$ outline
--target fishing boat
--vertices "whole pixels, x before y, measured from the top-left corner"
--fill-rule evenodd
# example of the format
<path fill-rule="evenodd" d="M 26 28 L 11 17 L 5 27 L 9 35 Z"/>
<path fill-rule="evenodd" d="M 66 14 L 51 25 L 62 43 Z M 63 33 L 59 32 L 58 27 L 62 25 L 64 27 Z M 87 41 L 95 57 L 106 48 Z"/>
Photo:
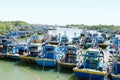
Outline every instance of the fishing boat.
<path fill-rule="evenodd" d="M 80 35 L 80 46 L 85 49 L 88 49 L 89 47 L 93 47 L 93 41 L 92 43 L 93 39 L 92 34 L 89 32 L 83 31 Z"/>
<path fill-rule="evenodd" d="M 107 39 L 107 35 L 103 32 L 101 32 L 100 36 L 101 36 L 105 39 Z"/>
<path fill-rule="evenodd" d="M 9 32 L 7 35 L 7 38 L 12 39 L 12 38 L 16 38 L 16 39 L 21 37 L 17 31 L 11 31 L 13 32 Z"/>
<path fill-rule="evenodd" d="M 26 33 L 25 31 L 19 31 L 20 38 L 25 38 L 27 34 Z"/>
<path fill-rule="evenodd" d="M 18 60 L 20 60 L 18 53 L 18 49 L 17 45 L 14 44 L 10 46 L 10 49 L 8 53 L 7 54 L 7 58 Z"/>
<path fill-rule="evenodd" d="M 0 34 L 0 51 L 1 51 L 3 47 L 2 40 L 6 38 L 6 36 Z"/>
<path fill-rule="evenodd" d="M 29 38 L 33 33 L 33 31 L 29 30 L 27 30 L 26 33 Z"/>
<path fill-rule="evenodd" d="M 43 34 L 43 30 L 40 28 L 41 29 L 37 29 L 37 34 L 39 35 Z"/>
<path fill-rule="evenodd" d="M 115 34 L 111 32 L 106 35 L 106 36 L 108 40 L 112 39 L 116 37 L 116 34 Z"/>
<path fill-rule="evenodd" d="M 102 36 L 97 37 L 98 39 L 98 46 L 102 48 L 102 49 L 106 49 L 106 48 L 108 45 L 106 42 L 105 38 Z"/>
<path fill-rule="evenodd" d="M 70 44 L 69 41 L 69 40 L 66 34 L 66 30 L 64 33 L 65 34 L 61 36 L 59 33 L 58 42 L 59 42 L 58 45 L 58 49 L 64 51 L 66 46 L 68 46 Z"/>
<path fill-rule="evenodd" d="M 30 39 L 28 43 L 28 47 L 29 53 L 28 55 L 21 55 L 20 58 L 21 60 L 31 62 L 35 62 L 35 59 L 37 56 L 41 51 L 41 45 L 40 41 L 39 36 L 35 33 Z"/>
<path fill-rule="evenodd" d="M 74 37 L 72 38 L 72 42 L 70 43 L 77 45 L 79 45 L 80 41 L 80 37 L 76 37 L 76 33 L 74 33 Z"/>
<path fill-rule="evenodd" d="M 5 38 L 1 40 L 0 47 L 1 45 L 0 50 L 0 58 L 6 58 L 8 53 L 10 49 L 10 43 L 11 43 L 10 39 L 7 39 Z"/>
<path fill-rule="evenodd" d="M 13 45 L 11 47 L 11 52 L 10 50 L 7 56 L 8 58 L 16 60 L 20 60 L 20 57 L 18 56 L 24 55 L 28 55 L 28 49 L 27 45 L 22 43 L 23 44 L 19 44 Z"/>
<path fill-rule="evenodd" d="M 59 38 L 56 34 L 54 35 L 55 34 L 50 35 L 52 34 L 48 34 L 46 40 L 45 44 L 46 43 L 49 44 L 47 43 L 54 45 L 58 45 L 59 41 L 60 36 Z M 47 40 L 47 38 L 48 38 L 48 39 Z"/>
<path fill-rule="evenodd" d="M 120 61 L 118 61 L 114 63 L 113 66 L 113 73 L 109 74 L 112 76 L 112 80 L 120 80 Z M 110 76 L 109 78 L 111 79 Z M 109 76 L 109 75 L 108 74 L 108 76 Z"/>
<path fill-rule="evenodd" d="M 62 36 L 61 39 L 61 43 L 68 43 L 69 40 L 68 39 L 66 36 Z"/>
<path fill-rule="evenodd" d="M 48 27 L 42 27 L 42 29 L 44 33 L 48 33 Z"/>
<path fill-rule="evenodd" d="M 48 44 L 44 46 L 43 47 L 41 52 L 36 59 L 36 63 L 39 65 L 47 67 L 50 66 L 48 67 L 53 67 L 57 66 L 57 61 L 60 56 L 59 53 L 59 48 L 58 50 L 57 45 L 54 45 Z"/>
<path fill-rule="evenodd" d="M 59 37 L 55 34 L 56 35 L 51 34 L 53 35 L 49 34 L 45 33 L 47 34 L 44 34 L 43 39 L 42 37 L 41 41 L 43 44 L 42 43 L 43 46 L 47 44 L 58 45 L 58 44 L 60 41 L 59 42 L 60 37 Z"/>
<path fill-rule="evenodd" d="M 72 40 L 72 44 L 79 45 L 80 41 L 80 38 L 78 37 L 73 37 Z"/>
<path fill-rule="evenodd" d="M 87 50 L 85 54 L 83 54 L 83 58 L 82 63 L 78 66 L 77 66 L 74 68 L 73 69 L 75 75 L 79 78 L 81 78 L 91 80 L 104 80 L 106 78 L 107 72 L 106 67 L 107 67 L 106 63 L 107 64 L 105 60 L 104 52 L 101 50 L 97 48 L 91 48 L 87 49 Z"/>
<path fill-rule="evenodd" d="M 65 50 L 66 46 L 70 45 L 66 43 L 67 44 L 63 43 L 59 43 L 58 45 L 58 49 L 62 52 L 65 52 L 66 48 Z"/>
<path fill-rule="evenodd" d="M 70 42 L 69 41 L 69 40 L 66 34 L 66 30 L 64 33 L 65 34 L 61 36 L 60 42 L 65 44 L 66 43 Z"/>
<path fill-rule="evenodd" d="M 119 39 L 118 38 L 114 38 L 113 41 L 113 46 L 110 50 L 109 52 L 110 56 L 109 56 L 111 60 L 109 60 L 110 65 L 109 66 L 109 73 L 108 78 L 112 80 L 120 80 L 120 59 L 119 46 Z M 113 51 L 112 52 L 112 50 L 113 50 Z"/>
<path fill-rule="evenodd" d="M 58 36 L 56 35 L 51 35 L 49 42 L 50 43 L 54 44 L 58 44 Z"/>
<path fill-rule="evenodd" d="M 84 48 L 84 49 L 88 49 L 89 47 L 93 47 L 92 37 L 88 36 L 84 36 L 86 37 L 81 37 L 80 42 L 80 46 Z"/>
<path fill-rule="evenodd" d="M 44 33 L 43 38 L 41 40 L 42 43 L 45 44 L 50 41 L 50 34 L 46 33 Z"/>
<path fill-rule="evenodd" d="M 18 52 L 18 48 L 16 47 L 15 42 L 11 39 L 9 39 L 5 38 L 1 40 L 0 47 L 1 45 L 0 50 L 0 57 L 4 58 L 8 58 L 8 55 L 11 53 L 17 53 Z"/>
<path fill-rule="evenodd" d="M 117 39 L 114 38 L 110 40 L 109 39 L 109 44 L 108 48 L 107 48 L 110 56 L 112 55 L 110 54 L 115 54 L 116 52 L 116 47 L 115 40 Z"/>
<path fill-rule="evenodd" d="M 67 48 L 66 49 L 63 54 L 61 58 L 57 61 L 60 66 L 67 68 L 72 68 L 76 66 L 78 64 L 80 64 L 80 57 L 81 51 L 79 50 L 78 49 L 75 45 L 69 45 L 65 47 Z"/>

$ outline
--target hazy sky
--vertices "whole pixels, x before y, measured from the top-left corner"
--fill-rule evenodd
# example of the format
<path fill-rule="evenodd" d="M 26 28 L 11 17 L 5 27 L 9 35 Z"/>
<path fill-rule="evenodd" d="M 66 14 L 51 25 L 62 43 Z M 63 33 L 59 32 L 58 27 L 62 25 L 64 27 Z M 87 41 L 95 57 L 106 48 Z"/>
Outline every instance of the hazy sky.
<path fill-rule="evenodd" d="M 63 25 L 70 24 L 109 24 L 120 25 L 120 0 L 0 0 L 0 20 L 6 21 L 13 20 L 20 20 L 25 21 L 31 23 L 49 24 L 59 24 Z"/>

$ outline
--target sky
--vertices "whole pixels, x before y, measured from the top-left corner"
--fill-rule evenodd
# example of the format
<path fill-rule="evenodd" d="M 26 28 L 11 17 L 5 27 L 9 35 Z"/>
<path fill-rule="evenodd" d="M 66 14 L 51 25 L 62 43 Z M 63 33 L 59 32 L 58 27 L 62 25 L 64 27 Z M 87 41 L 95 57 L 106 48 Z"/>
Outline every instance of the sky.
<path fill-rule="evenodd" d="M 13 21 L 18 20 L 25 21 L 29 23 L 36 24 L 48 24 L 52 25 L 56 24 L 60 25 L 73 24 L 81 24 L 94 25 L 101 24 L 116 25 L 120 25 L 120 0 L 0 0 L 0 21 Z"/>

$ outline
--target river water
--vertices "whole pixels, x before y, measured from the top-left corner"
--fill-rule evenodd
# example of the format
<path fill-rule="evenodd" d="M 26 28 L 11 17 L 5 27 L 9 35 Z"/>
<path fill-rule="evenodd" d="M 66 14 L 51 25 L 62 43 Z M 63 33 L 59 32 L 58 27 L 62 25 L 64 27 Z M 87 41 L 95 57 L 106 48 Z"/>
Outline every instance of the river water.
<path fill-rule="evenodd" d="M 62 69 L 63 70 L 58 70 L 58 68 L 51 68 L 38 66 L 37 64 L 26 63 L 24 62 L 11 60 L 7 59 L 8 60 L 4 59 L 5 60 L 1 59 L 0 60 L 0 80 L 76 80 L 76 78 L 73 74 L 73 72 L 68 70 Z"/>
<path fill-rule="evenodd" d="M 59 68 L 53 68 L 41 67 L 36 64 L 21 62 L 23 61 L 18 61 L 6 59 L 0 59 L 0 80 L 77 80 L 77 79 L 74 75 L 73 71 L 72 70 L 68 70 L 64 69 L 59 70 Z M 61 33 L 59 34 L 64 35 L 65 30 L 66 32 L 66 34 L 69 38 L 71 42 L 71 38 L 75 35 L 74 34 L 76 31 L 76 36 L 79 36 L 81 31 L 80 29 L 72 29 L 68 28 L 70 29 L 62 28 L 57 28 L 57 30 L 55 31 L 49 31 L 50 34 L 56 34 Z"/>

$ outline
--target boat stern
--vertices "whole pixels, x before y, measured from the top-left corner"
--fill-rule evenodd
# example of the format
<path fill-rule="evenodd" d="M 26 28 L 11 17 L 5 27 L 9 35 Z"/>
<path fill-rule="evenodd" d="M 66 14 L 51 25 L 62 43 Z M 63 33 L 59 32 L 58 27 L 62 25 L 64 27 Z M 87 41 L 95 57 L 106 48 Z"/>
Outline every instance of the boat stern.
<path fill-rule="evenodd" d="M 73 68 L 74 74 L 79 78 L 87 79 L 94 80 L 104 80 L 104 79 L 107 74 L 106 72 L 102 71 L 103 72 L 99 71 L 90 69 L 79 69 L 76 67 L 77 68 Z"/>
<path fill-rule="evenodd" d="M 47 67 L 48 66 L 53 67 L 57 66 L 57 61 L 53 59 L 41 58 L 40 59 L 36 59 L 36 63 L 41 66 L 46 66 Z"/>

